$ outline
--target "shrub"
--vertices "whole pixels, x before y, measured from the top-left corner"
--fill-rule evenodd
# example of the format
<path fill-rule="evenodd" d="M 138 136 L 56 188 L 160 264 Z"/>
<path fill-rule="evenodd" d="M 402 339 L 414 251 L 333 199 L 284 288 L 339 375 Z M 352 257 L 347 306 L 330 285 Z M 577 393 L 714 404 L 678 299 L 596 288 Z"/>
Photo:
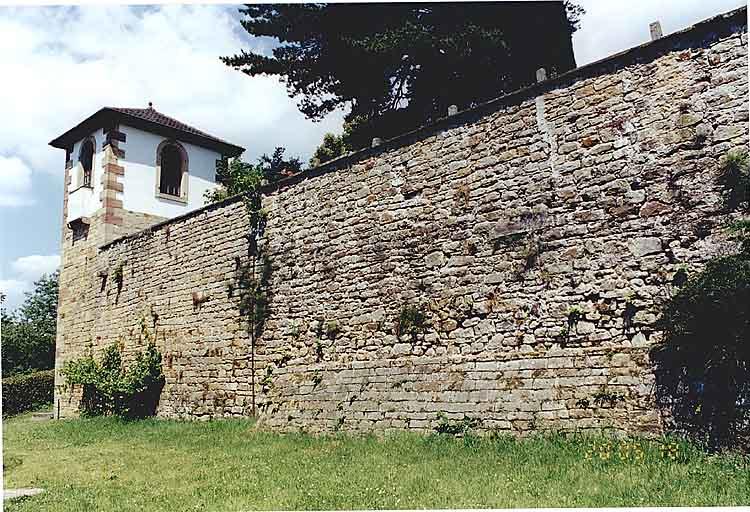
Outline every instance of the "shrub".
<path fill-rule="evenodd" d="M 720 172 L 717 180 L 723 191 L 724 206 L 727 211 L 731 211 L 737 209 L 741 209 L 746 212 L 750 211 L 750 162 L 747 150 L 736 150 L 728 153 L 726 157 L 722 160 Z"/>
<path fill-rule="evenodd" d="M 43 329 L 38 323 L 25 321 L 16 315 L 10 315 L 2 313 L 2 345 L 0 349 L 2 353 L 2 372 L 4 376 L 20 375 L 32 372 L 54 368 L 55 338 L 54 325 L 51 330 Z"/>
<path fill-rule="evenodd" d="M 728 447 L 750 450 L 750 219 L 742 218 L 730 222 L 729 229 L 732 238 L 740 243 L 738 254 L 713 258 L 699 274 L 690 277 L 684 270 L 676 273 L 672 283 L 681 289 L 666 302 L 659 322 L 664 334 L 664 342 L 652 350 L 651 357 L 655 364 L 657 404 L 669 411 L 673 429 L 692 438 L 708 448 L 717 449 Z M 723 190 L 724 210 L 747 212 L 750 207 L 750 166 L 747 150 L 732 151 L 724 158 L 717 181 Z"/>
<path fill-rule="evenodd" d="M 53 399 L 54 379 L 54 370 L 44 370 L 26 374 L 16 375 L 2 380 L 2 394 L 3 416 L 9 416 L 37 408 L 43 405 L 52 403 Z"/>
<path fill-rule="evenodd" d="M 729 226 L 730 237 L 740 243 L 740 252 L 750 255 L 750 219 L 739 219 L 732 222 Z"/>
<path fill-rule="evenodd" d="M 669 410 L 674 429 L 712 448 L 733 447 L 750 449 L 750 306 L 750 253 L 743 251 L 738 254 L 716 258 L 710 261 L 702 272 L 689 277 L 682 288 L 665 304 L 660 321 L 660 326 L 664 333 L 664 342 L 653 349 L 652 358 L 656 365 L 658 403 Z"/>
<path fill-rule="evenodd" d="M 106 348 L 99 363 L 90 355 L 66 363 L 62 370 L 67 385 L 80 385 L 84 388 L 81 406 L 81 413 L 88 416 L 103 415 L 115 415 L 126 418 L 140 418 L 154 415 L 164 381 L 161 363 L 161 355 L 153 343 L 149 343 L 145 351 L 138 353 L 129 368 L 124 367 L 119 345 L 113 344 Z"/>

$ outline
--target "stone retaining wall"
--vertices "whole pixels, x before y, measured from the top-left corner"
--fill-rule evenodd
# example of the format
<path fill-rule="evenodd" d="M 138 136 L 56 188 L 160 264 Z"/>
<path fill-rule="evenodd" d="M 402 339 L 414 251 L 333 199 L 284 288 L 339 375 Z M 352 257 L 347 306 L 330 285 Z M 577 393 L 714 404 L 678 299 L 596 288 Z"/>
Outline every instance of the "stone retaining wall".
<path fill-rule="evenodd" d="M 520 433 L 538 429 L 612 428 L 625 431 L 660 431 L 662 423 L 654 404 L 648 350 L 660 337 L 653 324 L 678 268 L 697 268 L 717 253 L 733 249 L 722 230 L 728 219 L 715 178 L 722 157 L 731 149 L 748 147 L 747 36 L 744 9 L 644 47 L 579 70 L 296 177 L 269 191 L 264 200 L 269 216 L 265 246 L 272 266 L 270 311 L 263 335 L 252 348 L 237 299 L 237 270 L 248 264 L 247 217 L 242 201 L 226 201 L 103 247 L 89 273 L 108 276 L 122 262 L 125 273 L 121 288 L 107 278 L 87 279 L 86 333 L 70 330 L 58 362 L 118 339 L 131 351 L 144 343 L 144 331 L 155 336 L 163 355 L 167 381 L 159 407 L 160 416 L 197 418 L 252 415 L 254 403 L 261 422 L 275 429 L 340 430 L 433 429 L 439 421 L 479 420 L 480 428 Z M 399 320 L 405 312 L 424 316 L 424 325 L 411 328 Z M 76 401 L 58 388 L 63 410 L 72 413 Z"/>

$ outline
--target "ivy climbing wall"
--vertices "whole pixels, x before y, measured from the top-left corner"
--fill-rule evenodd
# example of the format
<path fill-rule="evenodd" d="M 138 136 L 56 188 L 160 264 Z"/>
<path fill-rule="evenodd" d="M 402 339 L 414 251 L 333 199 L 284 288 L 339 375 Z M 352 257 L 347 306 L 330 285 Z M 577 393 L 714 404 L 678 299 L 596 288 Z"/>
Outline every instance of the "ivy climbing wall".
<path fill-rule="evenodd" d="M 227 200 L 102 247 L 84 284 L 86 329 L 72 329 L 57 363 L 120 339 L 130 353 L 142 346 L 147 330 L 163 352 L 166 380 L 158 412 L 163 417 L 201 418 L 257 415 L 263 424 L 279 430 L 433 430 L 440 421 L 476 421 L 477 428 L 522 434 L 534 430 L 608 428 L 632 432 L 659 432 L 663 423 L 655 404 L 649 349 L 661 339 L 655 326 L 660 302 L 670 293 L 675 271 L 699 268 L 707 259 L 735 247 L 723 228 L 734 213 L 724 211 L 716 175 L 728 150 L 748 147 L 747 13 L 742 9 L 511 95 L 373 148 L 343 158 L 266 189 L 263 201 L 269 220 L 260 249 L 270 261 L 270 284 L 261 291 L 270 304 L 258 339 L 251 341 L 241 303 L 241 280 L 254 258 L 248 251 L 248 217 L 243 201 Z M 75 412 L 75 395 L 57 387 L 63 412 Z M 122 263 L 121 286 L 106 277 Z"/>

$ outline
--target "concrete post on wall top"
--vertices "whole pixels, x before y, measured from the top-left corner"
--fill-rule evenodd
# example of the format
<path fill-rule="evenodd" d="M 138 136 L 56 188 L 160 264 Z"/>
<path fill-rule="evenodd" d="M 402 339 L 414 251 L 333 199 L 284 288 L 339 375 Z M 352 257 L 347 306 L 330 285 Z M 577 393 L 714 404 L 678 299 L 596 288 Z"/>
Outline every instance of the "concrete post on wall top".
<path fill-rule="evenodd" d="M 661 26 L 659 21 L 654 21 L 656 22 L 652 22 L 649 26 L 651 38 L 652 41 L 656 40 L 662 37 L 663 35 Z"/>

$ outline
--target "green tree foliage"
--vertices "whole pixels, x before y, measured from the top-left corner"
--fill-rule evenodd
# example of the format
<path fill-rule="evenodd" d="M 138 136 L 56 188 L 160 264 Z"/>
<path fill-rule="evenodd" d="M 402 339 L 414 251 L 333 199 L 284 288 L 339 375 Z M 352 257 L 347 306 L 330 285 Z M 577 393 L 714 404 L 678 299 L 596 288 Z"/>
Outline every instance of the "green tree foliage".
<path fill-rule="evenodd" d="M 15 375 L 2 379 L 2 410 L 3 418 L 51 404 L 53 400 L 54 382 L 54 370 L 50 369 Z"/>
<path fill-rule="evenodd" d="M 323 141 L 316 149 L 309 162 L 311 168 L 316 167 L 328 161 L 343 155 L 352 149 L 351 148 L 345 139 L 344 135 L 336 135 L 332 133 L 326 133 L 324 136 Z"/>
<path fill-rule="evenodd" d="M 121 350 L 117 344 L 110 345 L 104 351 L 101 361 L 96 361 L 91 355 L 66 362 L 62 370 L 67 385 L 83 385 L 82 413 L 86 415 L 115 415 L 126 418 L 140 418 L 154 415 L 165 380 L 162 372 L 161 357 L 153 342 L 149 342 L 145 350 L 138 352 L 132 363 L 127 367 L 123 364 Z"/>
<path fill-rule="evenodd" d="M 730 223 L 729 230 L 732 238 L 740 242 L 741 252 L 750 254 L 750 219 L 740 219 Z"/>
<path fill-rule="evenodd" d="M 251 164 L 241 161 L 238 157 L 230 161 L 224 160 L 217 171 L 217 178 L 221 186 L 215 189 L 209 190 L 205 192 L 204 197 L 206 204 L 220 201 L 232 196 L 260 187 L 263 181 L 263 174 L 257 165 Z"/>
<path fill-rule="evenodd" d="M 1 312 L 2 318 L 2 371 L 4 376 L 54 368 L 59 272 L 43 277 L 34 283 L 34 291 L 26 293 L 26 299 L 16 312 L 7 312 L 4 307 Z"/>
<path fill-rule="evenodd" d="M 333 4 L 281 4 L 247 5 L 241 10 L 243 28 L 252 35 L 274 37 L 280 42 L 271 55 L 244 50 L 233 56 L 221 57 L 225 63 L 251 76 L 278 75 L 286 82 L 290 97 L 300 97 L 299 108 L 309 119 L 318 120 L 338 109 L 349 109 L 346 120 L 356 125 L 346 140 L 354 149 L 367 145 L 373 136 L 389 138 L 436 118 L 445 116 L 449 104 L 467 108 L 535 81 L 535 70 L 543 66 L 551 74 L 564 72 L 575 67 L 570 38 L 584 10 L 571 2 L 489 2 Z"/>
<path fill-rule="evenodd" d="M 680 290 L 666 302 L 660 320 L 665 340 L 652 351 L 652 358 L 656 365 L 657 397 L 660 404 L 669 410 L 676 429 L 713 448 L 737 447 L 750 451 L 750 219 L 740 217 L 729 224 L 730 237 L 739 242 L 739 253 L 715 258 L 708 262 L 704 270 L 692 276 L 681 270 L 672 281 Z M 724 211 L 748 211 L 750 177 L 747 151 L 731 151 L 723 160 L 716 182 L 723 190 Z"/>
<path fill-rule="evenodd" d="M 273 183 L 287 176 L 298 173 L 302 170 L 303 165 L 299 157 L 294 157 L 287 159 L 284 158 L 285 148 L 280 147 L 276 147 L 272 155 L 263 154 L 258 160 L 258 164 L 265 179 L 269 182 Z"/>
<path fill-rule="evenodd" d="M 676 429 L 712 447 L 737 446 L 750 450 L 750 253 L 742 252 L 736 255 L 720 257 L 710 261 L 702 272 L 690 277 L 678 293 L 666 303 L 660 322 L 664 332 L 664 342 L 651 353 L 657 369 L 657 396 L 661 404 L 670 410 Z"/>
<path fill-rule="evenodd" d="M 353 150 L 352 141 L 359 127 L 365 120 L 360 116 L 352 120 L 343 122 L 343 133 L 339 135 L 331 133 L 326 133 L 322 143 L 318 146 L 309 162 L 310 167 L 316 167 L 328 161 L 341 156 Z"/>
<path fill-rule="evenodd" d="M 230 161 L 224 159 L 217 170 L 217 178 L 222 187 L 207 191 L 204 195 L 206 204 L 216 202 L 238 194 L 254 191 L 264 183 L 273 183 L 288 175 L 296 174 L 302 170 L 303 165 L 299 157 L 284 158 L 285 148 L 277 147 L 272 155 L 263 154 L 258 160 L 257 164 L 246 163 L 237 158 Z"/>
<path fill-rule="evenodd" d="M 724 205 L 727 211 L 739 209 L 746 213 L 750 211 L 750 163 L 747 150 L 736 150 L 730 152 L 723 160 L 718 180 L 718 184 L 722 187 L 724 195 Z"/>

